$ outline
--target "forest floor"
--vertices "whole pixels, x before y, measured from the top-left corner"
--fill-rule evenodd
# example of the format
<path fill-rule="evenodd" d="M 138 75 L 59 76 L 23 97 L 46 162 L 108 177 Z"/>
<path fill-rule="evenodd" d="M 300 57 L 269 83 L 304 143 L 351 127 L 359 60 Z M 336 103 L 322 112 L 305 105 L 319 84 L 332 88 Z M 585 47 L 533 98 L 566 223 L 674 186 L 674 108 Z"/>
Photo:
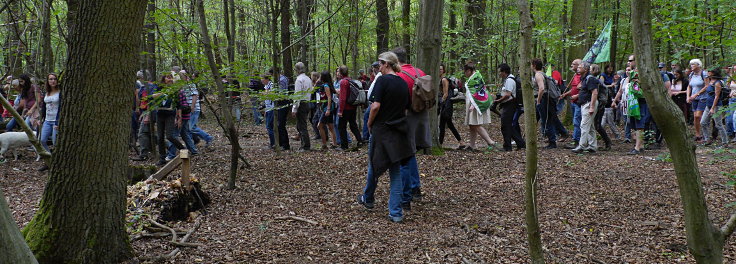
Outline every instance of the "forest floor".
<path fill-rule="evenodd" d="M 414 203 L 402 223 L 389 223 L 386 207 L 388 184 L 386 175 L 380 178 L 375 210 L 367 210 L 355 202 L 365 183 L 366 160 L 365 148 L 352 152 L 305 152 L 287 151 L 277 155 L 267 148 L 267 135 L 264 126 L 241 125 L 243 153 L 253 167 L 239 171 L 235 190 L 225 190 L 229 167 L 229 144 L 210 116 L 200 126 L 217 138 L 212 148 L 193 158 L 193 172 L 213 200 L 202 216 L 202 224 L 189 241 L 205 245 L 197 248 L 185 248 L 169 262 L 184 263 L 528 263 L 523 204 L 524 184 L 524 152 L 475 152 L 447 150 L 444 156 L 418 155 L 422 180 L 423 201 Z M 687 252 L 683 213 L 672 163 L 668 159 L 667 149 L 648 150 L 637 156 L 625 155 L 633 146 L 616 141 L 612 151 L 578 155 L 565 149 L 539 150 L 538 203 L 542 237 L 548 263 L 695 263 Z M 36 171 L 40 165 L 29 152 L 17 161 L 10 160 L 0 166 L 0 182 L 14 216 L 21 228 L 32 219 L 45 186 L 47 173 Z M 733 209 L 726 205 L 736 200 L 736 191 L 726 184 L 730 178 L 724 172 L 735 173 L 736 150 L 699 147 L 697 151 L 704 189 L 711 216 L 715 223 L 722 224 Z M 165 255 L 174 248 L 166 242 L 169 238 L 146 238 L 132 241 L 136 256 Z M 732 238 L 726 247 L 726 263 L 736 262 L 736 244 Z M 495 141 L 502 141 L 497 119 L 487 129 Z M 455 119 L 464 139 L 468 134 L 468 128 L 461 125 L 463 115 L 458 112 Z M 298 216 L 318 223 L 276 220 L 284 216 Z M 194 223 L 183 221 L 167 225 L 188 230 Z M 445 147 L 456 147 L 456 141 L 450 137 Z M 291 141 L 292 149 L 298 148 L 299 142 Z M 292 124 L 288 133 L 297 133 Z M 313 149 L 320 145 L 313 141 Z"/>

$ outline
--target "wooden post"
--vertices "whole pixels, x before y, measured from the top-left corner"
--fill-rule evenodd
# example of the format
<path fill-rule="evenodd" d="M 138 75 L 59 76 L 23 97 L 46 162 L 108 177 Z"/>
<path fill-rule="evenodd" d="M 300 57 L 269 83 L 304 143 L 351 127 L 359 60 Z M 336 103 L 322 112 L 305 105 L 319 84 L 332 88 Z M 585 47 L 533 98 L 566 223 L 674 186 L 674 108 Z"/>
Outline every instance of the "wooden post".
<path fill-rule="evenodd" d="M 186 191 L 187 191 L 191 190 L 190 181 L 190 161 L 189 154 L 188 150 L 181 150 L 179 154 L 179 156 L 182 162 L 182 169 L 181 180 L 182 188 Z"/>

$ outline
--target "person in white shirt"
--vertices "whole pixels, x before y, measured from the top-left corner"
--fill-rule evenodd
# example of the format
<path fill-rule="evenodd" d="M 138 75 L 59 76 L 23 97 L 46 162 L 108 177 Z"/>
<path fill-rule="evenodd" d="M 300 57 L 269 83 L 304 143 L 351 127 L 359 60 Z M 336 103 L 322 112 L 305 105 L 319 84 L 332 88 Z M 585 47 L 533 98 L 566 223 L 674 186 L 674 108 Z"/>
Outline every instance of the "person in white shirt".
<path fill-rule="evenodd" d="M 295 100 L 294 105 L 292 108 L 292 115 L 296 115 L 297 121 L 297 130 L 299 133 L 301 146 L 299 151 L 307 151 L 311 149 L 308 127 L 309 112 L 310 112 L 308 101 L 310 100 L 310 95 L 312 88 L 312 80 L 305 74 L 306 70 L 306 66 L 302 62 L 298 62 L 295 66 L 295 69 L 298 74 L 295 84 L 295 93 L 299 98 Z"/>

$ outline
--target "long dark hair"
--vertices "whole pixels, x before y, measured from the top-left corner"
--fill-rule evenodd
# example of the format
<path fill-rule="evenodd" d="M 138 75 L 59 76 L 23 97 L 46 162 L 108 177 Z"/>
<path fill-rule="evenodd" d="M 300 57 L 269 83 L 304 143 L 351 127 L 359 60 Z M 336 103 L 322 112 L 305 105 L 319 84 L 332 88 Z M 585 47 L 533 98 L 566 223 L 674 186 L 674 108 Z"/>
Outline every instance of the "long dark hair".
<path fill-rule="evenodd" d="M 54 73 L 49 73 L 47 76 L 45 86 L 46 93 L 49 94 L 52 90 L 51 86 L 49 84 L 49 76 L 53 76 L 52 75 L 57 79 L 57 89 L 59 89 L 59 85 L 58 74 Z"/>
<path fill-rule="evenodd" d="M 321 73 L 320 80 L 321 81 L 329 86 L 330 90 L 331 93 L 335 93 L 336 91 L 334 87 L 334 83 L 330 73 L 328 72 L 330 71 L 324 71 Z"/>
<path fill-rule="evenodd" d="M 23 75 L 20 75 L 19 79 L 22 79 L 24 82 L 23 86 L 22 84 L 21 94 L 21 98 L 27 98 L 30 94 L 31 89 L 32 85 L 31 83 L 30 76 L 26 74 L 21 74 Z"/>
<path fill-rule="evenodd" d="M 677 76 L 675 81 L 680 81 L 685 79 L 685 75 L 683 70 L 678 68 L 678 69 L 675 70 L 675 73 L 679 74 L 679 78 L 678 79 Z"/>

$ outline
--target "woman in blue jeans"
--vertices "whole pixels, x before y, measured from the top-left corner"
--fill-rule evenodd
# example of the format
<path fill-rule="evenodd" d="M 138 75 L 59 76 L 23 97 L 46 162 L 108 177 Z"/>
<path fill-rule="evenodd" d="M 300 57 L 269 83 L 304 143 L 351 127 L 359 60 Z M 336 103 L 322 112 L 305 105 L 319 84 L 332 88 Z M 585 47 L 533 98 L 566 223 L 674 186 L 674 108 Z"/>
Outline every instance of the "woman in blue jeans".
<path fill-rule="evenodd" d="M 45 86 L 46 90 L 46 94 L 43 100 L 45 108 L 45 119 L 42 126 L 40 140 L 42 145 L 46 151 L 50 151 L 47 141 L 51 136 L 52 144 L 56 145 L 56 140 L 58 129 L 58 119 L 61 107 L 61 99 L 60 90 L 58 84 L 58 75 L 54 73 L 50 73 L 47 77 Z M 48 167 L 45 163 L 38 171 L 44 171 L 48 169 Z"/>

